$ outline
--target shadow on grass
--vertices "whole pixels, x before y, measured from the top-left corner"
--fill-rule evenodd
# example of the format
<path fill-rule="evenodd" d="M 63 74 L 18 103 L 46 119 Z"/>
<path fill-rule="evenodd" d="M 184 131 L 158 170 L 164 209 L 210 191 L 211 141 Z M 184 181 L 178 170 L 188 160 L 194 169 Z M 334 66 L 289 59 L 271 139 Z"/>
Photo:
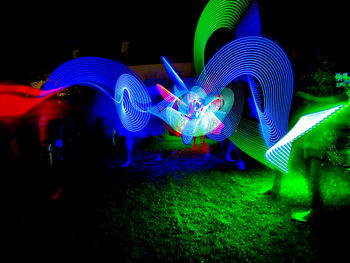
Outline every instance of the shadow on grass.
<path fill-rule="evenodd" d="M 301 224 L 290 219 L 291 208 L 283 203 L 272 200 L 267 196 L 263 194 L 272 184 L 272 178 L 267 169 L 256 169 L 244 173 L 239 171 L 223 172 L 219 171 L 211 172 L 187 173 L 183 172 L 182 177 L 178 178 L 177 174 L 165 175 L 162 187 L 158 188 L 150 181 L 142 183 L 135 187 L 121 189 L 115 188 L 101 199 L 96 209 L 100 222 L 100 227 L 107 239 L 113 241 L 114 247 L 109 255 L 117 256 L 111 262 L 122 258 L 127 262 L 231 262 L 243 261 L 264 262 L 312 262 L 319 259 L 309 225 Z"/>
<path fill-rule="evenodd" d="M 324 262 L 343 262 L 348 260 L 349 254 L 349 244 L 348 239 L 350 235 L 350 206 L 343 206 L 345 207 L 327 208 L 323 211 L 310 223 L 312 231 L 312 235 L 314 235 L 316 242 L 317 250 Z"/>

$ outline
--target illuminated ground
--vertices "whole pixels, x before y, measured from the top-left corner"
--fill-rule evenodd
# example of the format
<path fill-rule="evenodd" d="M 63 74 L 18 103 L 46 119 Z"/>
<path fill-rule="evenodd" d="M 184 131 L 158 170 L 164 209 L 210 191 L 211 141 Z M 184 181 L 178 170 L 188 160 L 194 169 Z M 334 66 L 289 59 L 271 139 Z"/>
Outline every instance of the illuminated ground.
<path fill-rule="evenodd" d="M 35 205 L 36 209 L 24 218 L 28 229 L 23 232 L 23 244 L 30 244 L 32 235 L 42 237 L 39 245 L 31 244 L 38 249 L 30 249 L 30 254 L 41 253 L 39 248 L 43 246 L 56 259 L 74 259 L 80 262 L 231 262 L 241 261 L 262 262 L 316 262 L 346 255 L 348 246 L 346 240 L 350 233 L 350 177 L 344 172 L 324 167 L 323 188 L 326 210 L 320 219 L 310 223 L 297 222 L 290 219 L 291 212 L 303 209 L 308 206 L 310 200 L 305 179 L 302 175 L 294 174 L 283 178 L 282 184 L 281 199 L 277 200 L 264 193 L 272 187 L 272 172 L 244 156 L 248 165 L 247 171 L 242 171 L 226 160 L 217 143 L 211 143 L 212 153 L 210 157 L 205 157 L 202 151 L 190 151 L 189 147 L 184 147 L 175 137 L 166 137 L 163 161 L 154 161 L 157 155 L 155 140 L 143 141 L 144 149 L 136 148 L 134 162 L 129 168 L 119 168 L 125 160 L 124 152 L 117 153 L 115 148 L 104 163 L 106 169 L 89 176 L 86 169 L 61 180 L 63 191 L 57 200 Z M 178 154 L 172 155 L 175 148 L 179 149 Z"/>

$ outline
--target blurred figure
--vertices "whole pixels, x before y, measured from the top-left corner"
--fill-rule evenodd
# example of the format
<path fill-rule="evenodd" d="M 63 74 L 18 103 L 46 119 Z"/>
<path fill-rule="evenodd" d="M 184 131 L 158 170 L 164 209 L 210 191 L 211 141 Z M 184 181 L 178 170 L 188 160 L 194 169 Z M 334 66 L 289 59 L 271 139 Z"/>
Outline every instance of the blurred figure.
<path fill-rule="evenodd" d="M 323 205 L 320 187 L 321 189 L 320 181 L 322 172 L 321 169 L 322 160 L 325 154 L 327 147 L 332 143 L 335 138 L 335 132 L 334 127 L 328 125 L 326 129 L 317 129 L 304 136 L 304 148 L 303 152 L 305 164 L 305 174 L 306 174 L 311 194 L 311 205 L 310 209 L 305 211 L 299 212 L 294 212 L 292 215 L 292 219 L 305 222 L 323 210 Z"/>
<path fill-rule="evenodd" d="M 329 120 L 324 128 L 316 128 L 307 134 L 303 136 L 303 157 L 305 165 L 305 174 L 307 178 L 311 195 L 311 208 L 305 211 L 292 213 L 292 219 L 299 221 L 305 222 L 317 215 L 324 209 L 323 205 L 320 188 L 321 187 L 320 182 L 322 172 L 321 168 L 322 160 L 324 157 L 328 147 L 333 144 L 336 138 L 336 130 L 335 123 Z M 343 96 L 317 97 L 300 91 L 297 95 L 304 99 L 305 107 L 305 112 L 314 112 L 315 106 L 324 105 L 331 105 L 339 101 L 343 100 Z"/>
<path fill-rule="evenodd" d="M 244 162 L 239 153 L 239 151 L 236 145 L 234 144 L 229 140 L 228 141 L 228 147 L 226 155 L 226 159 L 229 161 L 234 163 L 239 169 L 244 170 L 245 170 L 245 166 Z M 237 160 L 233 160 L 231 157 L 231 155 L 232 149 L 235 153 L 237 158 Z"/>

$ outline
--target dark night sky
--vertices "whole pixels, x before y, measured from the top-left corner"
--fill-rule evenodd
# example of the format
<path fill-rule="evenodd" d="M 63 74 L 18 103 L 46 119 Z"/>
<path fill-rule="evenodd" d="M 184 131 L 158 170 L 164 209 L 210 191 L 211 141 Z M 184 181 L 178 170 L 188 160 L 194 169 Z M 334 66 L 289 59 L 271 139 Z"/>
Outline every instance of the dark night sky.
<path fill-rule="evenodd" d="M 36 71 L 44 67 L 47 71 L 51 71 L 64 62 L 71 58 L 72 49 L 80 49 L 82 56 L 89 55 L 106 57 L 128 64 L 161 63 L 161 56 L 164 55 L 174 62 L 193 62 L 193 41 L 195 29 L 198 19 L 208 0 L 178 0 L 176 1 L 127 1 L 123 2 L 109 1 L 108 4 L 97 1 L 93 4 L 74 5 L 58 3 L 54 5 L 31 4 L 20 8 L 14 6 L 3 9 L 2 21 L 3 33 L 1 55 L 2 72 L 3 78 L 26 74 L 29 71 Z M 345 49 L 350 40 L 349 19 L 345 17 L 350 10 L 346 6 L 338 4 L 345 1 L 332 0 L 333 6 L 327 1 L 304 0 L 274 1 L 258 0 L 262 26 L 264 35 L 276 41 L 286 50 L 294 49 L 306 54 L 311 50 L 321 49 L 340 60 L 344 57 L 349 58 Z M 122 40 L 130 40 L 129 58 L 120 57 L 120 46 Z"/>

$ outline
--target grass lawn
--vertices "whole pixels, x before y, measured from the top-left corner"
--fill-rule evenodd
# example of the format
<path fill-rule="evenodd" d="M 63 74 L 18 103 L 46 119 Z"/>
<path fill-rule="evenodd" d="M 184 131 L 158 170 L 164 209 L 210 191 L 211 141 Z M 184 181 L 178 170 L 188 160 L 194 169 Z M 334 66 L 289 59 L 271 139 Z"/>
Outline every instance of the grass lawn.
<path fill-rule="evenodd" d="M 323 168 L 322 183 L 322 191 L 326 209 L 319 220 L 306 223 L 291 220 L 291 212 L 305 209 L 310 205 L 310 198 L 307 183 L 303 174 L 291 173 L 283 177 L 280 198 L 276 199 L 265 193 L 271 188 L 273 181 L 273 173 L 269 169 L 262 166 L 245 156 L 247 168 L 244 172 L 226 160 L 217 143 L 208 143 L 212 150 L 211 156 L 206 158 L 200 150 L 191 151 L 189 146 L 183 146 L 177 137 L 165 136 L 162 161 L 155 161 L 157 150 L 152 142 L 145 145 L 144 149 L 135 149 L 135 161 L 129 168 L 119 168 L 124 159 L 113 157 L 108 161 L 111 168 L 107 176 L 109 184 L 88 209 L 88 216 L 83 217 L 84 224 L 80 225 L 79 238 L 85 242 L 79 244 L 79 257 L 92 259 L 96 262 L 261 262 L 314 262 L 334 260 L 347 254 L 347 238 L 350 233 L 349 221 L 350 217 L 350 178 L 348 174 L 331 167 Z M 177 154 L 172 154 L 173 149 L 178 149 Z"/>

